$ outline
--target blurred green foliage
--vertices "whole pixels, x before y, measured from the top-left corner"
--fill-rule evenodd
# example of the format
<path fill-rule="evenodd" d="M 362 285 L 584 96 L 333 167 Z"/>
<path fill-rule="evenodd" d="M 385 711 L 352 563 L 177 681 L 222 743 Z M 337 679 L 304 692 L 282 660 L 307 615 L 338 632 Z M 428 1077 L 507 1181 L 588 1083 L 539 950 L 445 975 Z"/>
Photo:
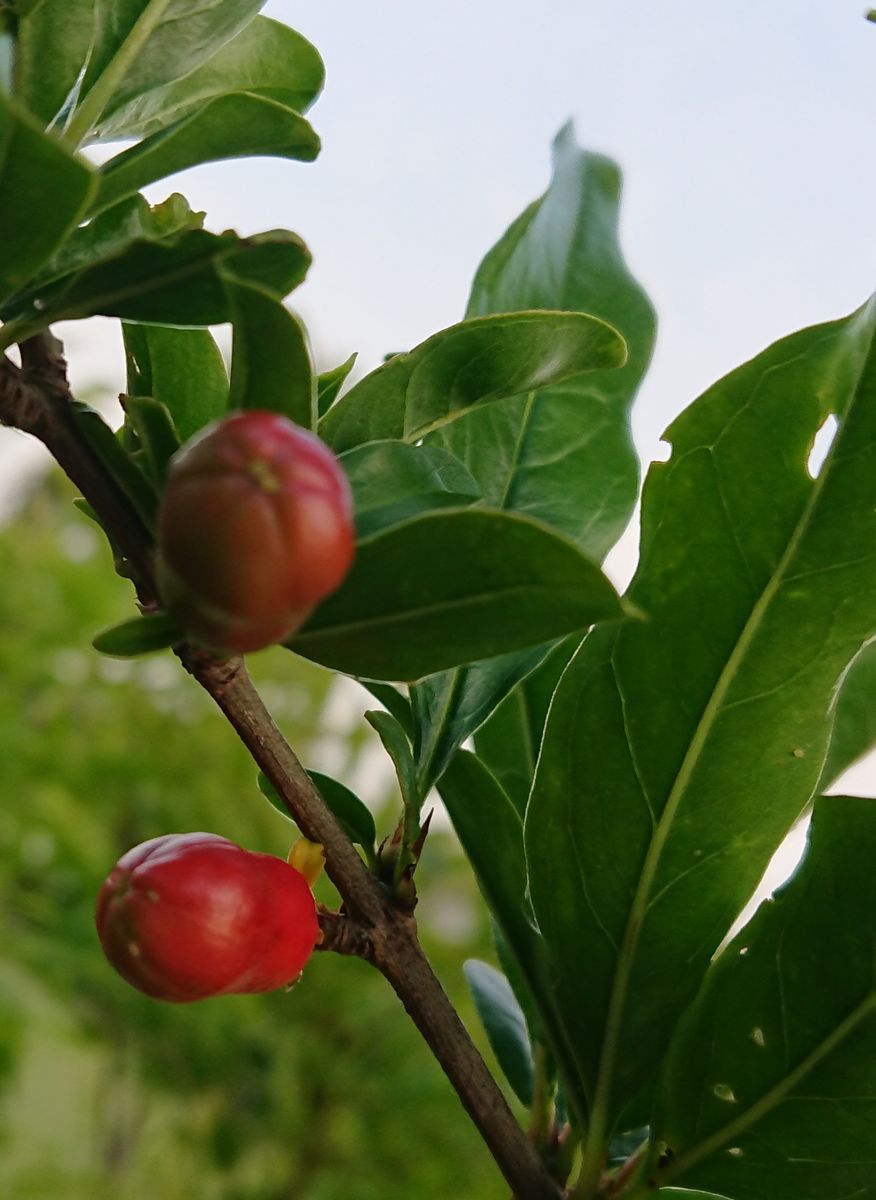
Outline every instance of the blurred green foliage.
<path fill-rule="evenodd" d="M 97 630 L 132 613 L 130 585 L 114 576 L 109 553 L 96 528 L 72 508 L 67 484 L 54 475 L 0 537 L 0 902 L 0 1194 L 18 1200 L 183 1200 L 391 1200 L 400 1197 L 492 1200 L 507 1190 L 443 1076 L 381 977 L 361 962 L 317 954 L 292 993 L 220 998 L 189 1006 L 164 1005 L 141 996 L 116 977 L 101 956 L 91 920 L 95 892 L 118 855 L 140 840 L 166 832 L 209 829 L 256 850 L 285 855 L 296 831 L 258 793 L 255 768 L 208 700 L 168 653 L 130 662 L 102 659 L 88 644 Z M 281 650 L 256 656 L 252 669 L 275 715 L 306 763 L 351 783 L 382 772 L 374 735 L 357 717 L 374 701 L 334 682 L 331 676 Z M 470 1028 L 476 1025 L 459 968 L 465 956 L 487 952 L 488 934 L 467 868 L 449 837 L 432 834 L 422 867 L 420 916 L 428 951 Z M 379 836 L 391 831 L 398 803 L 388 782 Z"/>

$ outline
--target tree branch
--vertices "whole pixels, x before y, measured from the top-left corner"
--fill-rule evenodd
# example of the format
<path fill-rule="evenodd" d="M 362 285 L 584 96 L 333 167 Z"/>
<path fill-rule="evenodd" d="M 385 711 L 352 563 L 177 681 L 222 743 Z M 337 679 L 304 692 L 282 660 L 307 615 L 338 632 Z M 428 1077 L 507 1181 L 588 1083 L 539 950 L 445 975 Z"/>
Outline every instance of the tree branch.
<path fill-rule="evenodd" d="M 273 721 L 251 681 L 242 659 L 219 660 L 191 646 L 182 646 L 177 653 L 185 667 L 212 697 L 256 762 L 270 780 L 304 836 L 324 846 L 327 872 L 344 899 L 347 920 L 359 925 L 358 942 L 392 986 L 440 1064 L 519 1200 L 559 1200 L 561 1192 L 517 1121 L 427 961 L 418 940 L 414 918 L 397 910 L 389 893 L 365 865 Z M 73 421 L 61 344 L 48 332 L 23 342 L 21 369 L 4 357 L 0 362 L 0 422 L 31 433 L 44 443 L 93 508 L 134 569 L 139 601 L 149 606 L 157 601 L 151 537 L 125 496 L 110 478 Z M 356 944 L 349 934 L 332 931 L 348 947 Z"/>

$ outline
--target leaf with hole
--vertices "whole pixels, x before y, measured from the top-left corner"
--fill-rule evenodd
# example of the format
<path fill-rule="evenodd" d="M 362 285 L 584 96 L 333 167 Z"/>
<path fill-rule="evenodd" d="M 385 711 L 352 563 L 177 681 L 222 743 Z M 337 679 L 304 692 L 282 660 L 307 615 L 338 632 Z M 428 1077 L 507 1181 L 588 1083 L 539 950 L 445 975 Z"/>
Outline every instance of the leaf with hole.
<path fill-rule="evenodd" d="M 820 799 L 816 805 L 807 853 L 798 872 L 718 957 L 675 1039 L 657 1105 L 656 1136 L 672 1148 L 672 1159 L 657 1175 L 662 1181 L 713 1189 L 741 1200 L 833 1200 L 840 1196 L 872 1196 L 876 1183 L 876 983 L 874 977 L 876 914 L 876 800 L 833 796 Z"/>
<path fill-rule="evenodd" d="M 575 1060 L 591 1107 L 590 1140 L 584 1151 L 584 1172 L 595 1172 L 605 1139 L 625 1111 L 635 1118 L 660 1066 L 670 1034 L 706 971 L 711 956 L 758 882 L 773 852 L 812 796 L 827 752 L 830 700 L 847 665 L 876 630 L 876 404 L 876 310 L 871 303 L 848 319 L 802 331 L 777 343 L 711 388 L 670 426 L 671 459 L 651 467 L 643 496 L 641 562 L 628 594 L 649 620 L 593 630 L 569 664 L 553 697 L 526 817 L 527 861 L 533 907 L 557 968 L 557 1000 L 575 1044 Z M 836 413 L 840 429 L 817 480 L 806 469 L 813 438 L 829 410 Z"/>

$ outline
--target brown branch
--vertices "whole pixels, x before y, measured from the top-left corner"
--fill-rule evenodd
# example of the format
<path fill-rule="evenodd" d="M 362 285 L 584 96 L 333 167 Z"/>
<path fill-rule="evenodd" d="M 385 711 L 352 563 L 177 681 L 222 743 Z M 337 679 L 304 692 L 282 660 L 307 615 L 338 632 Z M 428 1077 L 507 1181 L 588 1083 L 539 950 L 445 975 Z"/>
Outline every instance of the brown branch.
<path fill-rule="evenodd" d="M 559 1200 L 560 1191 L 516 1119 L 433 972 L 419 944 L 413 917 L 398 910 L 388 892 L 367 868 L 271 718 L 240 659 L 222 661 L 186 645 L 177 652 L 184 666 L 214 699 L 256 762 L 268 777 L 304 836 L 324 846 L 327 872 L 345 901 L 345 919 L 359 926 L 358 943 L 390 983 L 439 1062 L 519 1200 Z M 140 603 L 153 604 L 157 598 L 153 572 L 153 549 L 148 531 L 77 429 L 69 410 L 70 395 L 60 343 L 49 334 L 41 334 L 23 344 L 21 369 L 4 358 L 0 362 L 0 422 L 31 433 L 43 442 L 90 503 L 134 569 Z M 348 948 L 358 942 L 347 928 L 343 934 Z"/>

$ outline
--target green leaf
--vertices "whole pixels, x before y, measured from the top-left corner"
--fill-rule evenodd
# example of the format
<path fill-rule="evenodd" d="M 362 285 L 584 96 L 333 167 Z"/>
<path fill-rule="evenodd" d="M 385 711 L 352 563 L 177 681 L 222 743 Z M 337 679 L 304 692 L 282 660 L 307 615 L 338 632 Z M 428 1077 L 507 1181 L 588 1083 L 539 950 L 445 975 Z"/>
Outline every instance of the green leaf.
<path fill-rule="evenodd" d="M 416 773 L 409 741 L 402 725 L 389 711 L 374 710 L 364 713 L 365 719 L 377 733 L 386 751 L 394 765 L 406 813 L 411 819 L 406 821 L 406 830 L 414 835 L 407 844 L 412 845 L 419 830 L 419 817 L 422 800 L 422 796 L 417 787 Z"/>
<path fill-rule="evenodd" d="M 93 639 L 92 646 L 106 656 L 128 658 L 150 653 L 180 644 L 185 640 L 185 634 L 170 615 L 164 612 L 147 614 L 128 620 L 104 630 Z"/>
<path fill-rule="evenodd" d="M 243 239 L 232 233 L 214 234 L 194 229 L 160 241 L 135 240 L 118 253 L 57 280 L 33 294 L 21 295 L 2 315 L 12 322 L 6 336 L 23 337 L 61 319 L 78 319 L 97 314 L 122 317 L 129 320 L 179 325 L 208 325 L 226 322 L 232 318 L 222 269 L 230 270 L 237 278 L 251 278 L 283 296 L 302 281 L 311 260 L 305 245 L 293 234 L 281 231 Z"/>
<path fill-rule="evenodd" d="M 478 725 L 474 732 L 475 749 L 478 755 L 495 776 L 523 817 L 531 787 L 550 702 L 561 675 L 582 639 L 574 634 L 554 645 L 535 667 L 509 692 L 487 721 Z"/>
<path fill-rule="evenodd" d="M 170 127 L 155 134 L 106 162 L 100 169 L 100 187 L 93 207 L 99 211 L 154 182 L 196 165 L 233 158 L 267 155 L 312 162 L 320 151 L 319 139 L 305 118 L 276 100 L 246 93 L 217 97 Z"/>
<path fill-rule="evenodd" d="M 625 613 L 613 588 L 596 566 L 571 543 L 533 521 L 509 514 L 472 510 L 447 510 L 415 517 L 359 543 L 352 570 L 338 591 L 326 599 L 287 645 L 304 656 L 350 674 L 386 680 L 413 679 L 453 665 L 537 644 L 600 620 L 618 619 Z"/>
<path fill-rule="evenodd" d="M 876 800 L 826 796 L 816 803 L 808 852 L 798 873 L 720 955 L 676 1037 L 658 1104 L 657 1136 L 673 1148 L 673 1158 L 657 1178 L 722 1191 L 738 1200 L 833 1200 L 840 1196 L 871 1197 L 876 1194 L 876 988 L 873 969 L 876 953 Z"/>
<path fill-rule="evenodd" d="M 826 788 L 846 770 L 876 746 L 876 642 L 865 647 L 851 665 L 843 680 L 837 703 L 829 751 L 819 787 Z"/>
<path fill-rule="evenodd" d="M 369 856 L 373 857 L 376 832 L 373 816 L 361 800 L 347 787 L 330 777 L 319 772 L 308 770 L 308 774 L 321 794 L 323 799 L 351 841 L 362 846 Z M 261 770 L 258 774 L 258 786 L 263 795 L 282 815 L 291 820 L 289 812 L 273 785 Z"/>
<path fill-rule="evenodd" d="M 516 963 L 531 992 L 541 1028 L 558 1063 L 567 1064 L 570 1056 L 565 1049 L 565 1035 L 557 1021 L 543 940 L 534 925 L 528 900 L 522 820 L 496 780 L 478 759 L 468 751 L 458 751 L 441 777 L 438 788 L 482 892 L 506 945 L 507 951 Z M 566 1073 L 571 1095 L 577 1095 L 577 1083 L 574 1076 Z M 576 1101 L 580 1113 L 580 1096 Z"/>
<path fill-rule="evenodd" d="M 4 299 L 25 284 L 54 253 L 82 217 L 96 186 L 96 175 L 87 164 L 70 154 L 52 137 L 44 133 L 30 115 L 22 111 L 0 89 L 0 226 L 6 233 L 0 258 L 0 299 Z"/>
<path fill-rule="evenodd" d="M 370 860 L 373 855 L 376 838 L 376 831 L 374 819 L 369 809 L 349 788 L 330 777 L 311 769 L 308 773 L 328 806 L 351 841 L 363 847 L 368 854 Z"/>
<path fill-rule="evenodd" d="M 413 729 L 409 701 L 392 684 L 363 678 L 359 678 L 357 682 L 391 713 L 410 739 Z"/>
<path fill-rule="evenodd" d="M 131 502 L 147 529 L 153 529 L 158 500 L 154 485 L 122 446 L 116 436 L 97 411 L 80 402 L 73 402 L 70 406 L 71 415 L 79 431 L 114 481 Z"/>
<path fill-rule="evenodd" d="M 353 494 L 357 536 L 363 538 L 417 514 L 447 507 L 458 507 L 475 501 L 479 496 L 477 485 L 465 467 L 451 455 L 439 448 L 416 446 L 396 441 L 378 441 L 356 447 L 339 456 L 339 461 L 349 480 Z"/>
<path fill-rule="evenodd" d="M 355 351 L 347 360 L 331 370 L 321 373 L 317 379 L 317 402 L 318 414 L 321 419 L 337 398 L 344 383 L 352 370 L 358 356 Z"/>
<path fill-rule="evenodd" d="M 272 99 L 299 113 L 305 113 L 322 90 L 324 79 L 324 67 L 318 52 L 305 38 L 280 22 L 261 16 L 255 18 L 199 68 L 173 83 L 151 90 L 115 111 L 101 122 L 95 134 L 95 140 L 148 137 L 176 123 L 216 98 L 231 94 L 248 93 Z"/>
<path fill-rule="evenodd" d="M 417 729 L 416 750 L 421 786 L 425 791 L 438 779 L 459 746 L 478 729 L 494 709 L 498 697 L 506 694 L 543 660 L 549 647 L 537 646 L 532 649 L 517 651 L 452 671 L 430 676 L 411 688 L 411 701 Z"/>
<path fill-rule="evenodd" d="M 96 22 L 95 0 L 42 0 L 19 23 L 16 57 L 16 93 L 43 125 L 53 124 L 61 116 L 77 93 L 81 71 L 93 48 Z"/>
<path fill-rule="evenodd" d="M 228 379 L 222 356 L 211 333 L 204 329 L 188 329 L 123 322 L 123 331 L 129 367 L 128 390 L 130 394 L 149 395 L 166 406 L 171 413 L 181 441 L 186 442 L 205 425 L 223 416 L 228 410 Z"/>
<path fill-rule="evenodd" d="M 306 335 L 299 320 L 268 290 L 225 273 L 224 277 L 234 329 L 229 405 L 233 409 L 258 409 L 276 412 L 308 430 L 315 426 L 315 385 Z"/>
<path fill-rule="evenodd" d="M 618 238 L 620 172 L 610 160 L 580 150 L 568 125 L 554 143 L 554 175 L 547 193 L 520 216 L 480 265 L 468 307 L 468 316 L 522 309 L 565 309 L 591 313 L 615 326 L 626 339 L 630 357 L 623 367 L 590 372 L 499 404 L 477 408 L 429 436 L 425 444 L 450 449 L 473 473 L 489 506 L 525 513 L 564 532 L 595 558 L 602 558 L 626 525 L 637 496 L 638 464 L 630 436 L 629 409 L 653 349 L 655 319 L 649 301 L 625 265 Z M 531 656 L 499 673 L 495 664 L 480 664 L 428 681 L 429 694 L 419 706 L 422 745 L 440 749 L 430 774 L 440 771 L 449 754 L 499 705 L 510 686 L 532 668 Z M 527 753 L 525 728 L 511 734 L 508 747 L 515 758 Z M 528 793 L 532 773 L 511 790 Z M 536 751 L 541 730 L 531 732 Z"/>
<path fill-rule="evenodd" d="M 21 27 L 20 87 L 27 103 L 47 121 L 65 121 L 70 112 L 66 135 L 75 144 L 82 142 L 102 116 L 143 93 L 177 80 L 198 68 L 246 25 L 264 4 L 263 0 L 113 0 L 109 3 L 78 0 L 46 0 Z"/>
<path fill-rule="evenodd" d="M 169 410 L 161 401 L 147 396 L 126 396 L 123 402 L 126 418 L 135 431 L 149 469 L 149 474 L 159 491 L 163 485 L 169 461 L 180 445 L 180 439 Z"/>
<path fill-rule="evenodd" d="M 396 356 L 360 381 L 327 412 L 320 423 L 320 434 L 338 453 L 365 442 L 392 439 L 415 442 L 436 428 L 460 417 L 475 406 L 543 387 L 584 371 L 621 366 L 625 359 L 624 342 L 613 328 L 596 319 L 579 314 L 554 312 L 524 312 L 466 321 L 437 333 L 408 353 Z"/>
<path fill-rule="evenodd" d="M 876 629 L 876 464 L 874 309 L 872 303 L 850 318 L 791 335 L 718 383 L 677 419 L 667 433 L 674 447 L 669 463 L 652 465 L 643 497 L 641 564 L 628 594 L 649 620 L 591 632 L 567 668 L 553 697 L 526 817 L 527 860 L 534 911 L 557 964 L 557 993 L 591 1105 L 590 1138 L 584 1152 L 584 1179 L 592 1177 L 618 1115 L 651 1084 L 679 1015 L 699 984 L 712 954 L 756 886 L 773 852 L 812 796 L 827 751 L 831 697 L 848 663 Z M 818 479 L 809 476 L 807 462 L 814 436 L 831 409 L 839 419 L 839 431 Z"/>
<path fill-rule="evenodd" d="M 50 261 L 45 266 L 32 286 L 37 290 L 51 282 L 112 258 L 139 240 L 158 241 L 192 229 L 201 229 L 205 213 L 192 211 L 182 194 L 174 193 L 160 204 L 151 207 L 142 196 L 129 197 L 73 231 Z"/>
<path fill-rule="evenodd" d="M 523 512 L 561 530 L 595 558 L 602 558 L 626 526 L 638 494 L 638 461 L 630 436 L 629 409 L 652 353 L 655 331 L 654 309 L 625 264 L 618 237 L 621 177 L 612 160 L 579 149 L 570 124 L 555 139 L 553 177 L 547 192 L 523 213 L 486 257 L 476 274 L 467 312 L 468 317 L 527 309 L 560 309 L 592 314 L 616 328 L 628 343 L 627 363 L 592 364 L 612 368 L 570 378 L 541 381 L 535 394 L 473 412 L 434 435 L 435 440 L 461 458 L 472 471 L 490 505 Z"/>
<path fill-rule="evenodd" d="M 533 1064 L 526 1023 L 523 1013 L 505 976 L 487 963 L 469 959 L 464 965 L 464 972 L 489 1042 L 499 1064 L 517 1098 L 526 1107 L 531 1106 L 533 1091 Z"/>

